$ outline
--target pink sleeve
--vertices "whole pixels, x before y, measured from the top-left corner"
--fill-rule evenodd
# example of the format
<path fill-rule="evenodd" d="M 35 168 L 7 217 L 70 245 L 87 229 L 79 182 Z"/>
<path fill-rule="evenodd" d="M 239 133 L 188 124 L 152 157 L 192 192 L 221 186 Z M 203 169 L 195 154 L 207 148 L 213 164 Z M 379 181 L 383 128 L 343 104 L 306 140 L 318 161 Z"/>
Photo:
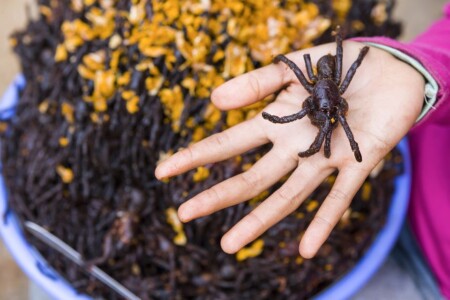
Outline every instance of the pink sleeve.
<path fill-rule="evenodd" d="M 424 33 L 419 36 L 413 41 L 407 44 L 383 37 L 367 38 L 358 38 L 353 40 L 364 42 L 371 42 L 385 45 L 399 50 L 418 60 L 437 81 L 439 88 L 436 105 L 411 131 L 409 136 L 413 165 L 413 176 L 409 214 L 409 219 L 411 227 L 423 252 L 433 271 L 443 294 L 446 298 L 450 300 L 450 4 L 446 4 L 444 11 L 444 18 L 436 22 Z"/>

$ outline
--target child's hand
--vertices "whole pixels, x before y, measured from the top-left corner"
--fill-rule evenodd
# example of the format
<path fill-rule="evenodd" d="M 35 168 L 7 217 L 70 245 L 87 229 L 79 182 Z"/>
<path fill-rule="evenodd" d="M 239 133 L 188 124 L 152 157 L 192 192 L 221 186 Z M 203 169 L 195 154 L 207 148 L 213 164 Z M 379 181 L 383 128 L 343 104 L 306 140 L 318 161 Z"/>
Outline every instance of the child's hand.
<path fill-rule="evenodd" d="M 291 176 L 280 188 L 225 234 L 221 243 L 223 250 L 228 253 L 234 253 L 255 239 L 273 225 L 298 208 L 308 195 L 329 175 L 337 168 L 339 173 L 334 186 L 305 233 L 299 247 L 300 254 L 307 259 L 313 257 L 339 220 L 369 173 L 386 154 L 394 147 L 413 125 L 421 110 L 423 101 L 424 81 L 420 74 L 408 65 L 398 60 L 383 50 L 372 48 L 362 63 L 344 96 L 349 105 L 347 119 L 364 158 L 360 164 L 356 161 L 342 126 L 338 126 L 333 132 L 331 143 L 331 157 L 326 159 L 322 151 L 308 158 L 300 158 L 297 153 L 308 149 L 319 131 L 307 118 L 287 124 L 275 124 L 263 119 L 261 114 L 225 131 L 211 136 L 177 153 L 159 165 L 155 172 L 158 179 L 176 175 L 202 165 L 224 160 L 271 141 L 274 147 L 248 171 L 226 180 L 199 194 L 179 207 L 179 217 L 184 222 L 207 215 L 249 199 L 276 183 L 281 177 L 294 170 Z M 219 87 L 213 92 L 212 100 L 218 108 L 226 110 L 245 106 L 256 102 L 286 86 L 274 102 L 264 109 L 267 113 L 283 116 L 298 112 L 309 95 L 299 82 L 292 71 L 283 63 L 270 65 L 235 78 Z M 330 53 L 335 54 L 335 43 L 320 46 L 286 55 L 305 72 L 303 54 L 310 53 L 314 65 L 321 56 Z M 347 41 L 344 45 L 344 56 L 343 79 L 351 63 L 358 57 L 363 44 Z"/>

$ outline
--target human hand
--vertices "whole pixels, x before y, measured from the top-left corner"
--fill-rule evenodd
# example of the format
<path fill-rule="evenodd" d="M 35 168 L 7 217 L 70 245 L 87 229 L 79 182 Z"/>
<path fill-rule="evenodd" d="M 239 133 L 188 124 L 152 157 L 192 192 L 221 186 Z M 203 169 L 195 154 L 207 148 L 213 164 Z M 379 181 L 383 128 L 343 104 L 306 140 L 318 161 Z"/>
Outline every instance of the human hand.
<path fill-rule="evenodd" d="M 275 124 L 263 119 L 261 114 L 222 132 L 211 136 L 175 154 L 158 165 L 154 175 L 159 179 L 177 175 L 199 166 L 227 159 L 261 145 L 272 142 L 273 148 L 249 170 L 224 181 L 197 195 L 180 206 L 178 213 L 181 221 L 187 222 L 250 199 L 279 181 L 281 177 L 293 171 L 288 180 L 276 191 L 224 235 L 221 242 L 222 250 L 231 254 L 238 251 L 275 224 L 298 208 L 323 180 L 335 170 L 340 171 L 331 191 L 321 206 L 300 242 L 299 253 L 306 258 L 313 257 L 332 231 L 369 173 L 388 152 L 394 147 L 413 125 L 423 106 L 424 80 L 416 70 L 382 50 L 371 48 L 343 96 L 349 104 L 349 110 L 346 117 L 363 157 L 361 164 L 356 161 L 342 126 L 338 126 L 333 132 L 331 142 L 331 157 L 326 159 L 322 151 L 310 157 L 300 158 L 297 154 L 309 148 L 319 130 L 306 118 L 283 125 Z M 234 78 L 217 88 L 212 95 L 212 101 L 219 109 L 228 110 L 252 104 L 285 87 L 273 102 L 263 110 L 279 117 L 299 112 L 303 102 L 309 95 L 286 64 L 279 63 L 267 66 Z M 336 50 L 334 42 L 286 55 L 306 73 L 302 55 L 309 52 L 314 66 L 320 57 Z M 344 44 L 343 78 L 364 45 L 346 40 Z"/>

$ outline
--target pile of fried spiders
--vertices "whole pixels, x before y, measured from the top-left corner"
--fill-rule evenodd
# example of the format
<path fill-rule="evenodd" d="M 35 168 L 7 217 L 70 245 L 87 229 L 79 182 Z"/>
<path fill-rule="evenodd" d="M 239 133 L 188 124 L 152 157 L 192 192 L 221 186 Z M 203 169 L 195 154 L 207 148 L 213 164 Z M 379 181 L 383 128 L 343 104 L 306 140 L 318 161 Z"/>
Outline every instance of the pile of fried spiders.
<path fill-rule="evenodd" d="M 355 140 L 352 132 L 345 117 L 348 110 L 348 103 L 342 96 L 347 89 L 361 63 L 370 48 L 366 46 L 361 49 L 358 57 L 353 63 L 342 81 L 343 50 L 342 43 L 342 32 L 338 26 L 335 31 L 337 48 L 336 55 L 327 54 L 321 57 L 317 63 L 317 75 L 315 75 L 312 66 L 311 59 L 309 54 L 304 54 L 304 59 L 309 81 L 297 65 L 285 56 L 280 54 L 274 58 L 274 63 L 283 62 L 292 70 L 302 85 L 310 95 L 303 103 L 302 108 L 299 112 L 291 115 L 281 117 L 270 114 L 266 112 L 262 113 L 263 118 L 268 120 L 273 123 L 289 123 L 302 118 L 307 115 L 310 119 L 312 124 L 319 128 L 319 132 L 308 150 L 297 153 L 301 157 L 308 157 L 320 151 L 323 143 L 325 140 L 324 153 L 326 158 L 331 157 L 331 136 L 334 129 L 341 124 L 350 142 L 350 146 L 358 163 L 362 161 L 362 156 L 358 144 Z"/>

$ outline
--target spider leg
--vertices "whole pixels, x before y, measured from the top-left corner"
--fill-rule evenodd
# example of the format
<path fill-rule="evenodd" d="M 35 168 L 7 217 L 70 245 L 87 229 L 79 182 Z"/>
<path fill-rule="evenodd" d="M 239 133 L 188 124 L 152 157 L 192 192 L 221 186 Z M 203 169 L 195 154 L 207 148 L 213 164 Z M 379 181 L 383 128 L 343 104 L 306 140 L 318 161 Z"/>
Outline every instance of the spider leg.
<path fill-rule="evenodd" d="M 355 74 L 357 69 L 360 65 L 365 56 L 369 50 L 369 47 L 365 46 L 366 47 L 362 48 L 357 59 L 355 61 L 351 66 L 346 75 L 345 78 L 340 86 L 339 90 L 341 95 L 345 92 L 349 85 L 352 79 Z"/>
<path fill-rule="evenodd" d="M 288 123 L 302 118 L 312 111 L 313 107 L 312 99 L 311 95 L 304 100 L 302 107 L 302 110 L 294 114 L 282 117 L 277 116 L 264 112 L 262 114 L 263 118 L 273 123 Z"/>
<path fill-rule="evenodd" d="M 346 98 L 340 97 L 339 108 L 340 113 L 345 116 L 348 110 L 348 104 L 346 100 L 344 99 Z"/>
<path fill-rule="evenodd" d="M 89 268 L 95 265 L 99 265 L 104 263 L 112 256 L 113 242 L 113 238 L 111 234 L 107 234 L 107 235 L 103 244 L 103 252 L 101 256 L 96 258 L 94 258 L 85 262 L 85 265 Z"/>
<path fill-rule="evenodd" d="M 321 127 L 319 132 L 314 141 L 308 150 L 301 152 L 298 153 L 299 157 L 308 157 L 320 151 L 322 145 L 325 138 L 325 137 L 330 129 L 330 121 L 329 119 L 325 117 L 325 124 Z"/>
<path fill-rule="evenodd" d="M 314 75 L 314 72 L 312 66 L 311 59 L 309 54 L 304 54 L 304 58 L 305 64 L 309 78 L 314 83 L 318 81 L 318 79 L 316 75 Z"/>
<path fill-rule="evenodd" d="M 281 54 L 277 55 L 274 59 L 274 63 L 277 63 L 281 61 L 287 65 L 294 73 L 300 82 L 306 90 L 310 93 L 312 93 L 314 86 L 310 83 L 307 80 L 303 73 L 297 65 L 285 56 Z"/>
<path fill-rule="evenodd" d="M 339 25 L 336 29 L 336 42 L 337 46 L 336 51 L 336 66 L 335 70 L 334 79 L 335 83 L 339 86 L 341 81 L 342 73 L 343 58 L 343 54 L 342 39 L 343 41 L 342 32 L 340 27 Z"/>
<path fill-rule="evenodd" d="M 296 113 L 291 115 L 281 117 L 269 114 L 270 113 L 263 112 L 262 114 L 263 118 L 268 120 L 273 123 L 281 123 L 279 124 L 285 123 L 289 123 L 302 118 L 307 115 L 310 111 L 310 109 L 308 108 L 303 108 L 303 109 Z"/>
<path fill-rule="evenodd" d="M 326 158 L 330 158 L 331 154 L 331 139 L 332 131 L 334 131 L 330 128 L 326 135 L 325 140 L 324 150 L 325 156 Z"/>
<path fill-rule="evenodd" d="M 351 147 L 352 150 L 357 161 L 360 162 L 362 161 L 362 157 L 358 144 L 355 140 L 351 130 L 347 122 L 345 117 L 342 112 L 338 109 L 338 119 L 342 126 L 349 140 Z"/>

